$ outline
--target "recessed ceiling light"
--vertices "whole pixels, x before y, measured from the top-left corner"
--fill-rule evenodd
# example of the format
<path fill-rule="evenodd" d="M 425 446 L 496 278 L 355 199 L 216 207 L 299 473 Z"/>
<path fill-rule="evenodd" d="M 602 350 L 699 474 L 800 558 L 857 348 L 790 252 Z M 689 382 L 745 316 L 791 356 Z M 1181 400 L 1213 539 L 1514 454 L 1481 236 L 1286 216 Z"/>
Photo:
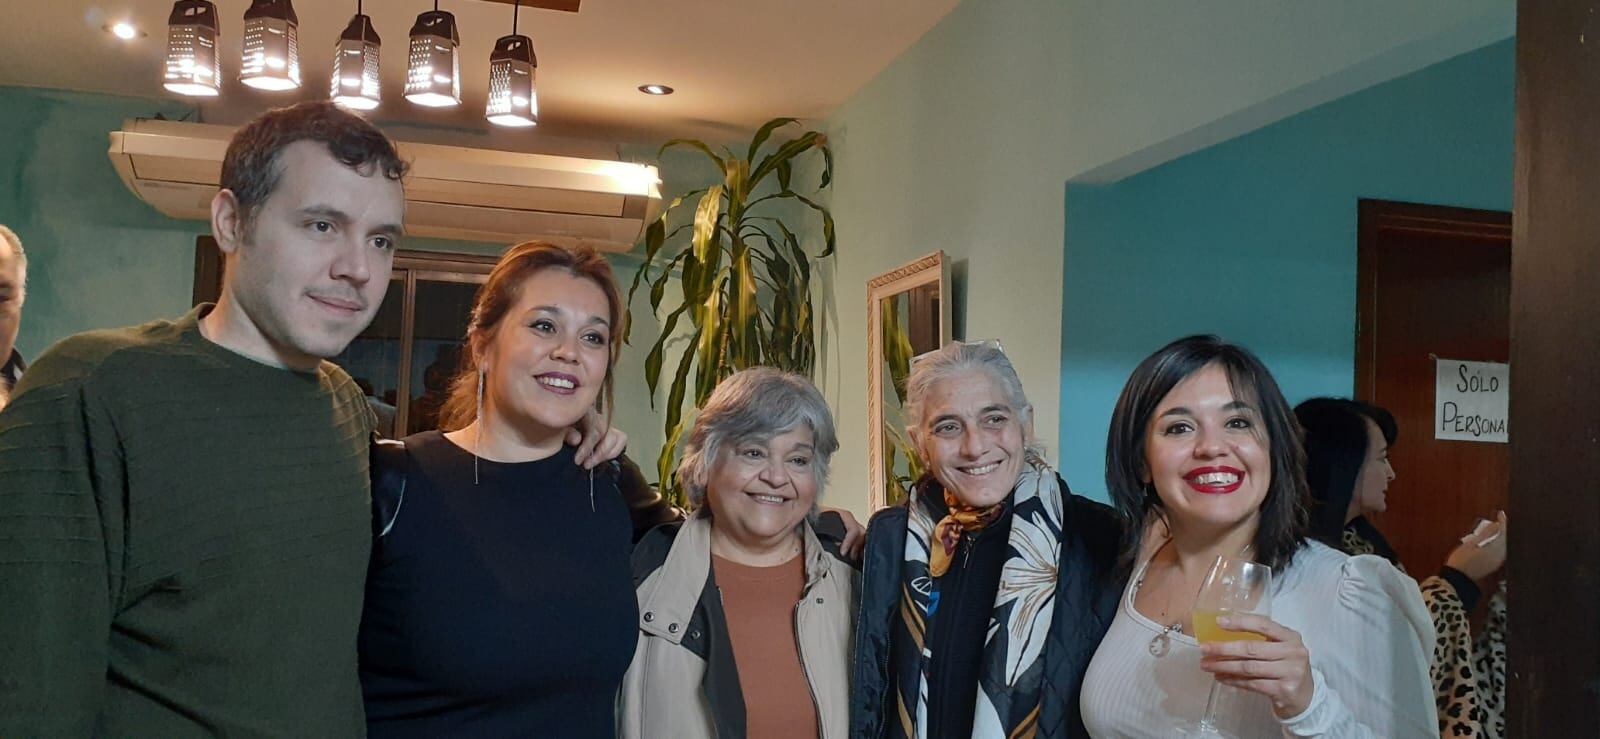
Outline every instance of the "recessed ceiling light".
<path fill-rule="evenodd" d="M 660 96 L 669 95 L 675 92 L 673 88 L 665 85 L 657 84 L 647 84 L 637 87 L 638 90 L 646 94 Z"/>
<path fill-rule="evenodd" d="M 110 32 L 118 38 L 124 40 L 130 40 L 144 36 L 145 34 L 133 25 L 127 22 L 118 22 L 104 27 L 106 31 Z"/>

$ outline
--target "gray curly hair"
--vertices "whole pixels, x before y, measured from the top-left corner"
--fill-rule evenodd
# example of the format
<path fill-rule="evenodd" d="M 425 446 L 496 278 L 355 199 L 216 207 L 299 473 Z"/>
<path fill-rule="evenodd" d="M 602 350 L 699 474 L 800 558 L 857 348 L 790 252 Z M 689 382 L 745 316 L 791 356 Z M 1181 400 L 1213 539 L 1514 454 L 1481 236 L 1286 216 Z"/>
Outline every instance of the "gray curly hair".
<path fill-rule="evenodd" d="M 691 508 L 700 509 L 705 503 L 707 481 L 723 446 L 749 440 L 764 441 L 804 426 L 812 431 L 815 457 L 811 468 L 816 478 L 819 500 L 827 479 L 830 459 L 839 446 L 831 413 L 823 397 L 813 384 L 803 376 L 769 367 L 757 367 L 740 371 L 720 382 L 698 414 L 677 470 L 677 476 L 686 493 Z"/>

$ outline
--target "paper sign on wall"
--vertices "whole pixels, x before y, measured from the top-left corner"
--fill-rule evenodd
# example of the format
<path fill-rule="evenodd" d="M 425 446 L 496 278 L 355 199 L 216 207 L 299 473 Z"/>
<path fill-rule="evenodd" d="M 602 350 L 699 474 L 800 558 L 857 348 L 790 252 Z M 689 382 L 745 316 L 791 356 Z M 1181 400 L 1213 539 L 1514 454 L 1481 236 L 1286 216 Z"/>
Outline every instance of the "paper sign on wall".
<path fill-rule="evenodd" d="M 1438 358 L 1436 362 L 1436 398 L 1434 418 L 1435 438 L 1443 440 L 1508 443 L 1508 431 L 1509 364 Z"/>

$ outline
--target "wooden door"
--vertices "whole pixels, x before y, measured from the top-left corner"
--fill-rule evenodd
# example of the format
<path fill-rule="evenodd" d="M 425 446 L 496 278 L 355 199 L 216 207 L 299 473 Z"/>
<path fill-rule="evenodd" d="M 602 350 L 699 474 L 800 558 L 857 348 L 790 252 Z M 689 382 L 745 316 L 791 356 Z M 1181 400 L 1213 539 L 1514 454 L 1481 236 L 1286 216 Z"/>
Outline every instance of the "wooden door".
<path fill-rule="evenodd" d="M 1507 507 L 1509 452 L 1508 444 L 1435 439 L 1436 359 L 1509 362 L 1510 214 L 1369 200 L 1360 202 L 1358 264 L 1357 397 L 1390 410 L 1396 418 L 1401 434 L 1389 453 L 1397 477 L 1389 486 L 1386 512 L 1371 518 L 1393 545 L 1403 564 L 1419 578 L 1437 571 L 1448 554 L 1479 517 L 1490 518 Z"/>

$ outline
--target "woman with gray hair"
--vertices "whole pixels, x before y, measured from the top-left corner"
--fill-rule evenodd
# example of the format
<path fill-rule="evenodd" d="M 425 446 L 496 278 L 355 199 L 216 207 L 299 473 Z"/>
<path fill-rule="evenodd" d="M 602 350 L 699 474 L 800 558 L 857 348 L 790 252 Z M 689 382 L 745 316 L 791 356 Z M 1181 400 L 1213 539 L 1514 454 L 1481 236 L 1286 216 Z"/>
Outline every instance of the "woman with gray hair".
<path fill-rule="evenodd" d="M 633 561 L 640 617 L 638 645 L 620 697 L 620 737 L 845 737 L 848 725 L 850 643 L 858 578 L 836 549 L 816 535 L 815 516 L 831 456 L 839 448 L 830 411 L 818 390 L 803 377 L 769 367 L 741 371 L 720 383 L 698 415 L 677 472 L 695 512 L 685 521 L 657 527 L 636 546 Z"/>
<path fill-rule="evenodd" d="M 1057 473 L 1045 463 L 1034 440 L 1032 410 L 1015 371 L 997 342 L 956 342 L 914 361 L 907 382 L 907 434 L 927 471 L 903 503 L 877 513 L 869 524 L 857 636 L 851 728 L 855 737 L 1087 737 L 1078 708 L 1078 692 L 1088 665 L 1113 616 L 1120 587 L 1115 571 L 1120 528 L 1110 508 L 1071 494 Z"/>

